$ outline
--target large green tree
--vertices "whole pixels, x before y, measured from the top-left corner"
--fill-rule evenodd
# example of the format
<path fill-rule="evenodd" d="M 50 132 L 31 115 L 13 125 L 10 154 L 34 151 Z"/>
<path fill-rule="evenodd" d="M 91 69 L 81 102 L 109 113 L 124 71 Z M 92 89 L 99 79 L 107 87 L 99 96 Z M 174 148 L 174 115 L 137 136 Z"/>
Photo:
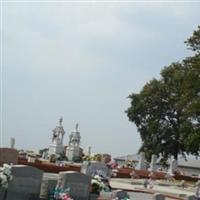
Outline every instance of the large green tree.
<path fill-rule="evenodd" d="M 162 155 L 166 159 L 172 155 L 177 158 L 179 153 L 184 155 L 188 154 L 199 155 L 200 149 L 200 27 L 199 27 L 186 42 L 187 46 L 195 52 L 195 56 L 184 59 L 182 62 L 173 63 L 169 66 L 164 68 L 161 72 L 161 78 L 158 80 L 154 79 L 147 83 L 138 94 L 131 94 L 129 97 L 131 101 L 131 105 L 126 112 L 129 120 L 135 123 L 142 139 L 142 145 L 139 151 L 145 151 L 149 160 L 152 154 Z"/>

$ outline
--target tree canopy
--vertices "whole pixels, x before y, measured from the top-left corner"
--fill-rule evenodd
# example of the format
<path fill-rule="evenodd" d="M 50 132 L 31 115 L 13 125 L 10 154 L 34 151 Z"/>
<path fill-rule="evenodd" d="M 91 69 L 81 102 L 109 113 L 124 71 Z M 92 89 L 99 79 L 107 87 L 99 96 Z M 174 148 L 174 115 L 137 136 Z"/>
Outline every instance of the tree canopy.
<path fill-rule="evenodd" d="M 163 158 L 167 159 L 168 157 L 172 155 L 177 158 L 179 154 L 185 155 L 188 154 L 199 155 L 200 149 L 200 25 L 197 30 L 193 34 L 186 42 L 187 46 L 195 52 L 194 56 L 186 58 L 180 62 L 173 63 L 169 66 L 165 67 L 161 72 L 161 79 L 154 79 L 147 83 L 145 85 L 138 95 L 134 93 L 129 96 L 131 101 L 131 105 L 126 112 L 129 120 L 135 123 L 142 140 L 142 145 L 139 151 L 145 151 L 148 159 L 154 154 L 158 155 L 161 154 Z"/>

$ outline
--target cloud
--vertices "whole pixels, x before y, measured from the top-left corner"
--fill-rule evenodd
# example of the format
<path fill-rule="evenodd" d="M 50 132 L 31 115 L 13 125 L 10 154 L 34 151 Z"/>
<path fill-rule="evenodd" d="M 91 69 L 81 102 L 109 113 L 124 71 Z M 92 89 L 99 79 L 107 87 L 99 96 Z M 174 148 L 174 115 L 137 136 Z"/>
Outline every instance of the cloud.
<path fill-rule="evenodd" d="M 6 11 L 6 27 L 7 55 L 12 63 L 16 63 L 23 60 L 21 64 L 25 64 L 38 69 L 45 68 L 56 69 L 60 68 L 67 69 L 86 68 L 92 68 L 109 62 L 107 56 L 102 57 L 103 54 L 96 50 L 103 44 L 105 47 L 109 44 L 112 51 L 112 44 L 117 42 L 122 43 L 129 43 L 131 39 L 136 41 L 141 40 L 150 39 L 154 37 L 154 33 L 150 31 L 147 32 L 145 29 L 137 24 L 126 23 L 123 19 L 120 18 L 121 8 L 116 6 L 111 7 L 99 6 L 58 6 L 29 6 L 25 5 L 19 6 L 12 6 L 8 5 Z"/>
<path fill-rule="evenodd" d="M 84 144 L 92 144 L 100 151 L 119 154 L 136 152 L 140 144 L 139 134 L 134 126 L 129 123 L 124 111 L 129 106 L 126 98 L 130 93 L 139 91 L 145 83 L 154 77 L 158 77 L 162 67 L 182 58 L 188 54 L 183 42 L 199 22 L 199 6 L 191 4 L 169 4 L 156 2 L 155 4 L 151 3 L 110 4 L 74 3 L 46 3 L 7 3 L 4 12 L 5 75 L 5 131 L 5 137 L 14 134 L 19 142 L 18 146 L 30 148 L 24 138 L 28 131 L 32 146 L 43 147 L 48 144 L 52 129 L 58 117 L 63 114 L 67 131 L 78 121 L 81 125 Z M 118 142 L 110 142 L 118 135 Z"/>

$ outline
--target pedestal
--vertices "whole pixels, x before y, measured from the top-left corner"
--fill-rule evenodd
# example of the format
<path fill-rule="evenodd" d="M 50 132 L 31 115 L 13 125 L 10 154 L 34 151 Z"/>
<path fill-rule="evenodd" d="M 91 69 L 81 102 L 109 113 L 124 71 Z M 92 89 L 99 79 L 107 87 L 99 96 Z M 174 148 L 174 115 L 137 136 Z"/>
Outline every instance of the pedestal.
<path fill-rule="evenodd" d="M 78 159 L 80 156 L 80 148 L 75 146 L 73 147 L 67 147 L 66 152 L 66 157 L 67 157 L 69 161 L 74 161 L 74 159 Z"/>
<path fill-rule="evenodd" d="M 64 151 L 64 147 L 62 145 L 56 144 L 50 144 L 49 147 L 49 155 L 56 154 L 62 154 Z"/>

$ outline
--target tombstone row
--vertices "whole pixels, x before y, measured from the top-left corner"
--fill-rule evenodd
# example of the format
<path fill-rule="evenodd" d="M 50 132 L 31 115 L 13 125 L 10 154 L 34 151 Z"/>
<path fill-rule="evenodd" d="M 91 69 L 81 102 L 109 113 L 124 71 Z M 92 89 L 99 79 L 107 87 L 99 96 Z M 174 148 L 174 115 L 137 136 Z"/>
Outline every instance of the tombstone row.
<path fill-rule="evenodd" d="M 20 165 L 13 165 L 11 171 L 13 179 L 9 182 L 7 190 L 3 189 L 0 190 L 0 200 L 39 200 L 40 197 L 47 200 L 49 191 L 52 191 L 57 186 L 63 189 L 65 188 L 69 188 L 69 193 L 71 197 L 75 200 L 88 200 L 90 194 L 91 180 L 92 176 L 96 175 L 96 174 L 100 175 L 104 177 L 111 177 L 111 171 L 105 164 L 101 163 L 87 163 L 87 165 L 84 165 L 82 171 L 84 173 L 70 171 L 66 172 L 59 172 L 58 178 L 50 179 L 51 178 L 44 179 L 43 171 L 36 168 L 30 166 Z"/>
<path fill-rule="evenodd" d="M 138 164 L 136 168 L 136 169 L 141 170 L 147 170 L 147 164 L 145 160 L 145 154 L 146 153 L 142 152 L 141 151 Z M 168 170 L 168 174 L 171 176 L 173 176 L 176 171 L 177 171 L 178 165 L 177 160 L 173 158 L 172 158 L 170 162 L 169 168 Z M 151 160 L 149 171 L 153 172 L 157 170 L 157 156 L 153 154 Z"/>
<path fill-rule="evenodd" d="M 0 200 L 40 200 L 40 194 L 43 199 L 47 199 L 49 191 L 54 189 L 58 185 L 61 189 L 69 188 L 69 193 L 71 197 L 75 200 L 86 200 L 90 199 L 90 193 L 91 177 L 96 173 L 106 176 L 110 176 L 110 170 L 106 166 L 101 163 L 89 163 L 83 168 L 86 174 L 71 171 L 65 172 L 60 172 L 58 176 L 58 181 L 56 177 L 56 179 L 49 179 L 43 180 L 43 171 L 30 166 L 16 165 L 12 167 L 12 174 L 13 178 L 9 184 L 7 191 L 3 190 L 0 190 Z M 166 198 L 161 194 L 155 194 L 153 198 L 156 200 L 163 200 Z M 125 195 L 127 194 L 121 191 L 118 191 L 118 195 Z M 192 196 L 187 198 L 191 200 L 195 198 L 192 197 Z M 116 195 L 116 191 L 115 193 L 112 195 Z"/>
<path fill-rule="evenodd" d="M 59 173 L 58 179 L 52 180 L 46 180 L 42 181 L 43 179 L 43 171 L 36 168 L 30 166 L 20 165 L 16 165 L 11 168 L 12 179 L 9 183 L 7 189 L 0 188 L 0 200 L 40 200 L 40 194 L 43 199 L 48 199 L 48 194 L 50 190 L 54 190 L 57 185 L 64 189 L 65 188 L 70 188 L 69 193 L 71 197 L 75 200 L 88 200 L 90 191 L 91 177 L 88 175 L 83 174 L 79 172 L 75 172 L 71 171 Z"/>

